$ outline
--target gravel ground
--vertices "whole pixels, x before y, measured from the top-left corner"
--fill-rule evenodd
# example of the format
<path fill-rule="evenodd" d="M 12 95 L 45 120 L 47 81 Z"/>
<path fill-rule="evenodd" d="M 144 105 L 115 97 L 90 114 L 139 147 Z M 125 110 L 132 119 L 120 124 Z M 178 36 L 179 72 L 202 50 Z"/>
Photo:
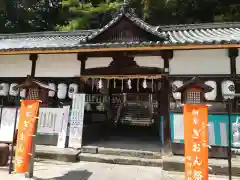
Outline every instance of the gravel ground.
<path fill-rule="evenodd" d="M 35 178 L 33 179 L 44 180 L 157 180 L 161 179 L 168 180 L 184 180 L 184 176 L 183 173 L 173 172 L 164 172 L 159 168 L 153 167 L 135 166 L 108 164 L 89 162 L 69 163 L 53 161 L 42 161 L 35 163 L 35 170 L 34 174 Z M 0 168 L 0 179 L 7 180 L 18 180 L 25 179 L 23 175 L 19 175 L 15 174 L 9 175 L 8 174 L 7 168 L 2 167 L 4 168 Z M 212 176 L 208 179 L 213 180 L 224 180 L 229 178 L 217 176 Z M 236 177 L 232 180 L 240 180 L 240 177 L 236 178 Z"/>

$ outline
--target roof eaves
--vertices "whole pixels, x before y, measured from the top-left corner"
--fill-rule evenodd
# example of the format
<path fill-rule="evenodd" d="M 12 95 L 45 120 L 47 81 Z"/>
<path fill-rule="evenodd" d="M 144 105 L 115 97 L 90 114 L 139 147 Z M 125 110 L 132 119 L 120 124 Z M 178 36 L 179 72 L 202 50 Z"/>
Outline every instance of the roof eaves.
<path fill-rule="evenodd" d="M 91 30 L 85 30 L 67 31 L 54 31 L 36 32 L 24 33 L 6 34 L 0 34 L 0 39 L 10 39 L 23 38 L 27 38 L 44 37 L 48 37 L 65 36 L 88 36 L 88 35 L 93 33 L 98 30 L 93 29 Z"/>

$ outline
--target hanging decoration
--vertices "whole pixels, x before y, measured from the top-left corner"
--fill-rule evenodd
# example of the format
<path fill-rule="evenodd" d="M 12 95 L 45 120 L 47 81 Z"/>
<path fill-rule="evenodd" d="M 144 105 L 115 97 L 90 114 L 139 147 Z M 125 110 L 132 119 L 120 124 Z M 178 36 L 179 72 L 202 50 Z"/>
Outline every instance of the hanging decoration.
<path fill-rule="evenodd" d="M 65 99 L 67 94 L 67 85 L 63 83 L 59 83 L 61 84 L 58 84 L 58 88 L 57 97 L 60 99 Z"/>
<path fill-rule="evenodd" d="M 95 83 L 95 79 L 92 78 L 91 81 L 92 91 L 93 91 Z"/>
<path fill-rule="evenodd" d="M 9 84 L 5 83 L 1 83 L 0 86 L 0 96 L 7 96 L 10 88 Z"/>
<path fill-rule="evenodd" d="M 19 92 L 19 89 L 15 86 L 19 85 L 16 83 L 12 83 L 10 86 L 9 94 L 12 96 L 17 96 Z"/>
<path fill-rule="evenodd" d="M 25 98 L 26 96 L 26 89 L 21 89 L 20 92 L 20 96 L 21 98 Z"/>
<path fill-rule="evenodd" d="M 108 78 L 107 83 L 107 87 L 109 90 L 110 86 L 110 80 Z"/>
<path fill-rule="evenodd" d="M 137 90 L 139 93 L 139 79 L 137 79 Z"/>
<path fill-rule="evenodd" d="M 147 81 L 145 77 L 142 85 L 145 90 L 147 87 Z"/>
<path fill-rule="evenodd" d="M 116 79 L 114 77 L 114 88 L 116 88 Z"/>
<path fill-rule="evenodd" d="M 215 100 L 217 96 L 217 83 L 214 81 L 206 81 L 205 84 L 212 87 L 214 89 L 212 91 L 204 94 L 205 98 L 205 99 L 210 101 L 211 100 Z"/>
<path fill-rule="evenodd" d="M 130 78 L 127 82 L 129 90 L 130 89 L 132 89 L 132 86 Z"/>
<path fill-rule="evenodd" d="M 124 80 L 122 78 L 121 83 L 122 81 L 121 90 L 122 92 L 123 90 L 124 84 Z"/>
<path fill-rule="evenodd" d="M 176 100 L 181 100 L 181 93 L 180 92 L 176 92 L 176 88 L 177 89 L 182 86 L 183 86 L 183 82 L 178 80 L 177 80 L 173 82 L 172 85 L 172 90 L 173 98 Z"/>
<path fill-rule="evenodd" d="M 151 85 L 152 89 L 152 93 L 154 90 L 154 80 L 152 78 L 152 87 Z"/>
<path fill-rule="evenodd" d="M 73 83 L 69 85 L 68 93 L 68 97 L 71 99 L 72 99 L 74 94 L 78 93 L 78 85 L 75 83 Z"/>
<path fill-rule="evenodd" d="M 98 83 L 98 88 L 101 89 L 103 88 L 103 83 L 101 78 Z"/>
<path fill-rule="evenodd" d="M 48 83 L 49 87 L 55 91 L 49 91 L 48 94 L 49 97 L 54 97 L 56 88 L 56 85 L 53 83 Z"/>
<path fill-rule="evenodd" d="M 223 81 L 221 85 L 222 89 L 222 94 L 224 99 L 234 99 L 234 96 L 230 96 L 234 94 L 235 94 L 235 86 L 234 82 L 229 80 L 224 80 L 226 81 Z"/>

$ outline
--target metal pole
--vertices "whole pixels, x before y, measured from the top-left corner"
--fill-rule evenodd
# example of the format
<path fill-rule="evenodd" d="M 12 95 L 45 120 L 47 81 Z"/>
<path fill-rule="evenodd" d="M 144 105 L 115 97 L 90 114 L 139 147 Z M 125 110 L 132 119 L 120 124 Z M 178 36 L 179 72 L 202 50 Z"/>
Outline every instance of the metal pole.
<path fill-rule="evenodd" d="M 229 180 L 232 180 L 232 161 L 231 163 L 232 155 L 231 149 L 232 147 L 232 137 L 231 139 L 232 133 L 232 129 L 231 114 L 231 102 L 229 99 L 227 102 L 228 119 L 228 168 L 229 176 Z"/>

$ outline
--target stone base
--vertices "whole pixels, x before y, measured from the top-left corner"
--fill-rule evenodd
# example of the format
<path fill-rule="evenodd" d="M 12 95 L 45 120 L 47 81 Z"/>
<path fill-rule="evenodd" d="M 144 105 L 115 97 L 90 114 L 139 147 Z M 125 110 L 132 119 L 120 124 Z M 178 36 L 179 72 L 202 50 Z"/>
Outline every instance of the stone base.
<path fill-rule="evenodd" d="M 6 166 L 8 163 L 10 151 L 9 149 L 9 145 L 7 144 L 0 144 L 0 166 Z"/>

